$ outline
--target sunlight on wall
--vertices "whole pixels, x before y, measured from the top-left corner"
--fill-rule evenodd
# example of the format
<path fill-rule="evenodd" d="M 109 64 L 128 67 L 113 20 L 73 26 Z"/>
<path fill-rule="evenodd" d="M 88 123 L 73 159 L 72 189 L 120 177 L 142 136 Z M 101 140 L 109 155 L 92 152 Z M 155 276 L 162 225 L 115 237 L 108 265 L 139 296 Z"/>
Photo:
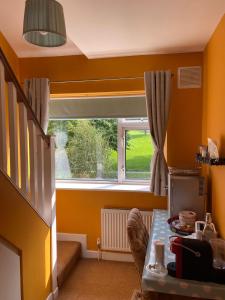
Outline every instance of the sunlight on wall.
<path fill-rule="evenodd" d="M 49 250 L 49 244 L 51 244 L 50 238 L 51 240 L 51 234 L 49 230 L 48 232 L 45 239 L 45 287 L 48 288 L 50 283 L 50 278 L 49 274 L 51 273 L 51 252 Z"/>
<path fill-rule="evenodd" d="M 5 188 L 1 188 L 0 209 L 0 235 L 4 237 L 14 245 L 19 248 L 22 252 L 23 287 L 24 296 L 24 300 L 45 300 L 51 291 L 51 263 L 50 259 L 51 253 L 50 230 L 46 224 L 39 218 L 34 210 L 30 206 L 21 196 L 6 178 L 5 178 L 0 171 L 0 186 Z"/>

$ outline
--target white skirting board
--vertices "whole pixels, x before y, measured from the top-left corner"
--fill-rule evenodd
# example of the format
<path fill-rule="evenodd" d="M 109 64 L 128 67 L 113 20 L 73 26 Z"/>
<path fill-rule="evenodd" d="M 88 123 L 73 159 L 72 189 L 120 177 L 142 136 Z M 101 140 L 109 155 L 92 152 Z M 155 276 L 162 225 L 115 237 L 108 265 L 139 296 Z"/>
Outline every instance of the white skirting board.
<path fill-rule="evenodd" d="M 106 251 L 102 251 L 100 252 L 92 250 L 88 250 L 87 247 L 87 235 L 85 234 L 79 234 L 61 233 L 57 233 L 57 240 L 60 241 L 76 241 L 81 243 L 82 251 L 82 257 L 87 258 L 92 258 L 96 259 L 100 258 L 104 260 L 120 261 L 125 262 L 133 262 L 132 254 L 128 253 L 110 252 Z"/>
<path fill-rule="evenodd" d="M 79 242 L 81 243 L 82 251 L 82 257 L 84 257 L 87 250 L 87 235 L 85 234 L 79 234 L 63 233 L 57 233 L 57 240 L 60 241 L 74 241 Z"/>
<path fill-rule="evenodd" d="M 101 258 L 103 260 L 119 261 L 124 262 L 132 262 L 134 261 L 132 255 L 129 253 L 122 253 L 114 252 L 102 251 L 99 253 L 98 251 L 88 250 L 87 250 L 85 258 L 92 258 L 97 259 Z"/>

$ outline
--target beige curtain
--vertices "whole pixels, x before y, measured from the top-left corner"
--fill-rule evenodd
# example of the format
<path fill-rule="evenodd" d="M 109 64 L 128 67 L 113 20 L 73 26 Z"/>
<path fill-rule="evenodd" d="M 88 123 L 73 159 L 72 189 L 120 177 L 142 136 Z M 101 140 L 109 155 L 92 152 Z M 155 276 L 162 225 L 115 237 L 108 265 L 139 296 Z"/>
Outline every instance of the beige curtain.
<path fill-rule="evenodd" d="M 150 179 L 150 191 L 156 195 L 161 196 L 165 196 L 167 193 L 168 169 L 166 161 L 164 155 L 164 146 L 166 135 L 169 112 L 170 105 L 171 83 L 171 71 L 153 71 L 151 72 L 145 72 L 144 77 L 145 84 L 146 102 L 148 118 L 149 122 L 150 132 L 154 143 L 155 149 L 151 162 L 150 170 L 151 174 Z"/>
<path fill-rule="evenodd" d="M 33 78 L 31 79 L 26 79 L 24 83 L 24 90 L 30 104 L 38 120 L 39 121 L 44 132 L 47 133 L 48 124 L 49 112 L 49 103 L 50 97 L 49 80 L 46 78 Z"/>

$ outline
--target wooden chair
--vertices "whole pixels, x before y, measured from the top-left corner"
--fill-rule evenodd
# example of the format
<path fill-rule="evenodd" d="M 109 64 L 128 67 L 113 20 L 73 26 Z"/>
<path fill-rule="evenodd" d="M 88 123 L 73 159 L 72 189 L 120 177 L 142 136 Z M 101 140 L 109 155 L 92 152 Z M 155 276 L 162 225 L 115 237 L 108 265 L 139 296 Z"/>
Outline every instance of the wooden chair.
<path fill-rule="evenodd" d="M 140 212 L 137 208 L 133 208 L 130 212 L 128 217 L 127 226 L 128 241 L 129 241 L 131 251 L 134 259 L 135 265 L 137 269 L 138 270 L 140 283 L 141 283 L 143 269 L 144 267 L 145 257 L 149 238 L 149 234 L 143 222 L 142 217 Z M 151 300 L 150 293 L 141 291 L 141 295 L 142 299 L 147 300 Z"/>

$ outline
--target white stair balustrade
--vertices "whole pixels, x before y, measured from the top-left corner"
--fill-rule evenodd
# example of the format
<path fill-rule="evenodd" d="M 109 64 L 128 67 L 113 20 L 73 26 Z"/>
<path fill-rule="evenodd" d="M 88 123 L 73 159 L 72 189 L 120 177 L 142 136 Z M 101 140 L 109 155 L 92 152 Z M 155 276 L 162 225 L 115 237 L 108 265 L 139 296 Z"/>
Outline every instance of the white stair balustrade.
<path fill-rule="evenodd" d="M 52 270 L 52 288 L 56 294 L 57 288 L 57 272 L 56 261 L 57 257 L 56 236 L 56 222 L 55 177 L 55 145 L 54 138 L 48 136 L 44 133 L 38 120 L 7 60 L 0 47 L 0 171 L 11 183 L 35 211 L 39 216 L 51 229 L 51 250 Z M 7 174 L 7 165 L 10 164 L 10 170 Z M 8 83 L 8 92 L 6 95 L 5 90 Z M 8 112 L 5 108 L 8 100 Z M 9 145 L 6 141 L 9 136 Z"/>
<path fill-rule="evenodd" d="M 54 137 L 50 137 L 50 145 L 47 147 L 45 147 L 44 160 L 45 158 L 44 165 L 44 175 L 45 191 L 44 212 L 45 219 L 50 221 L 52 217 L 51 215 L 52 209 L 52 200 L 55 196 L 55 146 L 55 142 Z"/>
<path fill-rule="evenodd" d="M 7 155 L 6 136 L 6 120 L 5 115 L 6 111 L 5 96 L 5 75 L 4 66 L 2 62 L 0 60 L 0 166 L 6 173 L 7 171 Z"/>
<path fill-rule="evenodd" d="M 12 82 L 8 82 L 8 97 L 9 117 L 9 130 L 10 150 L 10 175 L 11 179 L 16 186 L 19 187 L 19 180 L 18 167 L 19 163 L 18 152 L 18 135 L 17 108 L 17 94 L 15 86 Z"/>
<path fill-rule="evenodd" d="M 54 151 L 55 149 L 54 138 L 48 136 L 44 133 L 38 120 L 9 64 L 1 49 L 0 50 L 0 170 L 10 181 L 21 194 L 26 201 L 31 205 L 48 226 L 51 226 L 53 222 L 53 215 L 52 213 L 55 209 L 55 184 Z M 9 162 L 10 168 L 7 174 L 7 166 Z M 8 93 L 4 92 L 8 84 Z M 7 143 L 7 137 L 9 137 L 9 143 Z M 7 100 L 8 102 L 8 113 L 7 110 Z"/>
<path fill-rule="evenodd" d="M 22 192 L 26 195 L 28 194 L 28 140 L 27 127 L 28 129 L 27 120 L 27 109 L 23 102 L 19 102 L 19 125 L 20 131 L 19 129 L 20 135 L 20 155 L 21 183 L 21 188 Z"/>
<path fill-rule="evenodd" d="M 37 208 L 39 213 L 43 216 L 44 210 L 45 193 L 44 176 L 44 141 L 41 135 L 38 134 L 37 139 L 37 151 L 38 149 L 37 155 L 37 159 L 38 163 L 37 167 L 38 175 L 38 199 Z"/>
<path fill-rule="evenodd" d="M 37 137 L 36 128 L 34 123 L 33 120 L 28 120 L 29 138 L 29 155 L 30 175 L 30 200 L 33 207 L 37 210 L 38 206 L 38 179 L 37 181 L 38 176 L 38 172 L 37 168 L 38 164 L 37 157 Z"/>

